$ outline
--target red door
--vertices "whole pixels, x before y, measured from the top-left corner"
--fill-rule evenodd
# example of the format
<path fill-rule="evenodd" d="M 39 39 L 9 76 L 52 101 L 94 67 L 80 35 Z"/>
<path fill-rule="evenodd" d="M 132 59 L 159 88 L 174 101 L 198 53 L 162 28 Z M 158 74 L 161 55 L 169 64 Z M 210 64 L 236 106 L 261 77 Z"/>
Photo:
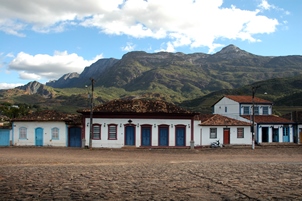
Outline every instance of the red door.
<path fill-rule="evenodd" d="M 224 132 L 223 137 L 223 144 L 230 144 L 230 129 L 228 128 L 226 128 L 222 131 Z"/>

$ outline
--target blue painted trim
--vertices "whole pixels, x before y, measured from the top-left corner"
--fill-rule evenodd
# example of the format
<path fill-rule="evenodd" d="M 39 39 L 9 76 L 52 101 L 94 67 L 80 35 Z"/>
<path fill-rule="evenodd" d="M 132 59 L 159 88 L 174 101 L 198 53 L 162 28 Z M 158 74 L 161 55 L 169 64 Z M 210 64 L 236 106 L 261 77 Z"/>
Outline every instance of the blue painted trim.
<path fill-rule="evenodd" d="M 242 113 L 241 108 L 241 104 L 239 104 L 239 117 Z"/>
<path fill-rule="evenodd" d="M 66 147 L 68 147 L 68 126 L 66 124 Z"/>
<path fill-rule="evenodd" d="M 12 124 L 12 145 L 14 145 L 14 121 Z"/>
<path fill-rule="evenodd" d="M 40 127 L 36 127 L 38 128 L 35 128 L 35 146 L 37 146 L 36 141 L 37 143 L 36 139 L 37 131 L 38 129 L 42 129 L 42 145 L 40 146 L 44 146 L 44 128 Z"/>

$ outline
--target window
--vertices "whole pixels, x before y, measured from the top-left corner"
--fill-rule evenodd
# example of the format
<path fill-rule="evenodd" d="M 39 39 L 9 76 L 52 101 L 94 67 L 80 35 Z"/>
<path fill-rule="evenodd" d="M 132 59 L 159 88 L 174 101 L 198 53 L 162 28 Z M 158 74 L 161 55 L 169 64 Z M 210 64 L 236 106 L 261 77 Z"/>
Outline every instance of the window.
<path fill-rule="evenodd" d="M 250 110 L 248 106 L 244 106 L 243 109 L 243 114 L 245 115 L 249 115 L 250 114 Z"/>
<path fill-rule="evenodd" d="M 259 115 L 259 107 L 258 106 L 254 106 L 255 108 L 254 109 L 254 113 L 255 115 Z"/>
<path fill-rule="evenodd" d="M 27 128 L 23 127 L 22 126 L 19 130 L 19 139 L 27 139 Z"/>
<path fill-rule="evenodd" d="M 51 133 L 52 139 L 57 140 L 59 140 L 59 129 L 56 127 L 51 129 Z"/>
<path fill-rule="evenodd" d="M 237 128 L 237 138 L 244 138 L 244 128 Z"/>
<path fill-rule="evenodd" d="M 117 125 L 108 125 L 108 139 L 111 140 L 116 140 L 117 138 Z"/>
<path fill-rule="evenodd" d="M 217 128 L 210 128 L 210 138 L 213 139 L 217 138 Z"/>
<path fill-rule="evenodd" d="M 101 125 L 95 124 L 93 126 L 93 139 L 101 139 Z"/>
<path fill-rule="evenodd" d="M 225 113 L 227 113 L 227 107 L 225 107 Z"/>
<path fill-rule="evenodd" d="M 262 111 L 263 115 L 268 115 L 268 106 L 264 106 L 262 110 L 264 111 Z"/>

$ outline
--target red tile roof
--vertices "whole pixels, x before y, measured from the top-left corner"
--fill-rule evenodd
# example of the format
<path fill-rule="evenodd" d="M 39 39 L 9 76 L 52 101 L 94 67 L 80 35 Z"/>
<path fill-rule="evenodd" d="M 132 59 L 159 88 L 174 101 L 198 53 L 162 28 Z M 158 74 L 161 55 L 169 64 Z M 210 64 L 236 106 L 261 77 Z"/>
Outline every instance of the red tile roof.
<path fill-rule="evenodd" d="M 252 97 L 253 96 L 247 96 L 231 95 L 226 95 L 225 97 L 235 101 L 239 103 L 251 103 L 253 102 Z M 257 97 L 254 97 L 254 103 L 261 104 L 272 104 L 272 102 L 267 100 L 262 99 Z"/>
<path fill-rule="evenodd" d="M 278 123 L 285 124 L 289 124 L 294 123 L 293 121 L 273 115 L 255 115 L 255 122 L 259 124 L 261 123 L 274 124 Z M 252 116 L 250 115 L 242 115 L 242 117 L 247 119 L 251 121 L 252 121 Z"/>
<path fill-rule="evenodd" d="M 12 119 L 12 121 L 58 121 L 73 122 L 78 123 L 79 119 L 80 119 L 79 115 L 75 114 L 70 114 L 62 113 L 57 111 L 51 110 L 45 110 L 41 111 L 38 111 L 25 116 Z"/>
<path fill-rule="evenodd" d="M 200 115 L 201 122 L 200 126 L 214 126 L 212 125 L 221 126 L 250 126 L 251 124 L 247 122 L 242 121 L 234 119 L 224 116 L 217 114 L 213 114 L 209 115 Z"/>
<path fill-rule="evenodd" d="M 121 112 L 130 113 L 190 113 L 188 114 L 193 113 L 187 110 L 177 106 L 174 104 L 159 100 L 140 99 L 136 99 L 128 100 L 119 99 L 117 100 L 113 100 L 101 105 L 94 107 L 93 112 L 106 112 L 112 113 L 116 112 L 117 113 Z M 86 112 L 90 112 L 90 109 L 85 109 L 83 110 L 79 110 L 78 112 L 82 113 Z"/>

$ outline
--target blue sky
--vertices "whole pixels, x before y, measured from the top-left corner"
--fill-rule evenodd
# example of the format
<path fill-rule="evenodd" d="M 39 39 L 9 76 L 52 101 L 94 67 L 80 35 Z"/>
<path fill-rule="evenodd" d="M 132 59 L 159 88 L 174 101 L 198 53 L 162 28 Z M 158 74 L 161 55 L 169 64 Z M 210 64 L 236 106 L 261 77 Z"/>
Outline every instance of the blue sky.
<path fill-rule="evenodd" d="M 26 84 L 31 81 L 38 81 L 44 84 L 48 81 L 58 79 L 64 74 L 74 72 L 81 73 L 85 67 L 102 58 L 115 58 L 119 59 L 129 51 L 145 51 L 151 53 L 162 51 L 190 53 L 199 52 L 212 54 L 231 44 L 254 54 L 268 56 L 302 55 L 302 30 L 301 26 L 302 16 L 302 0 L 176 0 L 84 0 L 30 0 L 26 1 L 14 0 L 0 0 L 0 89 L 7 89 Z"/>

